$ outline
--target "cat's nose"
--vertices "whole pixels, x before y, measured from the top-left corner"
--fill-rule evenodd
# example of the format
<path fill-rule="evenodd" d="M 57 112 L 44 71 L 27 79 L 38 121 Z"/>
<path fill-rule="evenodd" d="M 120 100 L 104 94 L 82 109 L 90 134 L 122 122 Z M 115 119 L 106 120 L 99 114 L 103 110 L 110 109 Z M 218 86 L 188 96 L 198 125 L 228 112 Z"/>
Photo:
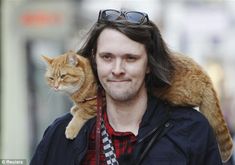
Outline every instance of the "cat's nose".
<path fill-rule="evenodd" d="M 54 89 L 57 91 L 58 91 L 59 87 L 58 85 L 53 87 L 55 88 Z"/>
<path fill-rule="evenodd" d="M 56 92 L 59 88 L 60 84 L 57 80 L 54 84 L 54 90 L 56 90 Z"/>

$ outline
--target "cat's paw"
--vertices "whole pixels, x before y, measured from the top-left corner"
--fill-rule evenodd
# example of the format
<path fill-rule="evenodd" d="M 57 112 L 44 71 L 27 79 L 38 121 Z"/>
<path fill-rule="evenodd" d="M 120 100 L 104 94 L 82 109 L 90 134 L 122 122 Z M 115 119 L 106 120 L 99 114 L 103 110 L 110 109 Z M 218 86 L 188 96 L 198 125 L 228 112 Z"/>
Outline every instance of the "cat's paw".
<path fill-rule="evenodd" d="M 66 128 L 65 135 L 67 139 L 69 139 L 73 140 L 77 135 L 79 131 L 76 127 L 72 125 L 68 125 Z"/>

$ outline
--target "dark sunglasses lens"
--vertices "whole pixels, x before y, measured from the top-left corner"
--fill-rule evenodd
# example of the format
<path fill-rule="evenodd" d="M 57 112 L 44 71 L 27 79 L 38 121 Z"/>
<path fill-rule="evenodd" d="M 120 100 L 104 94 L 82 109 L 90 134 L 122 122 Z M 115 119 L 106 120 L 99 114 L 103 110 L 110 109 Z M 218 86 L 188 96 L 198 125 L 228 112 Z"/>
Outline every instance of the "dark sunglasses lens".
<path fill-rule="evenodd" d="M 132 12 L 128 12 L 127 14 L 126 12 L 126 18 L 129 22 L 134 23 L 143 23 L 144 18 L 145 16 L 141 13 Z"/>
<path fill-rule="evenodd" d="M 114 21 L 117 20 L 120 15 L 120 12 L 111 10 L 107 10 L 103 12 L 102 15 L 102 19 L 110 21 Z"/>

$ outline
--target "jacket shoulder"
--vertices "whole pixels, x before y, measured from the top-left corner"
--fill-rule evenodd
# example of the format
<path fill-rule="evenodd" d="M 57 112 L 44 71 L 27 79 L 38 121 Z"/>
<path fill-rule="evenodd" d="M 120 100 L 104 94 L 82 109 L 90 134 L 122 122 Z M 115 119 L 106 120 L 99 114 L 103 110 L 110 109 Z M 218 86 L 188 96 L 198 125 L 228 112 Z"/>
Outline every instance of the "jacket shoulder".
<path fill-rule="evenodd" d="M 182 137 L 184 136 L 188 138 L 196 138 L 202 135 L 202 132 L 205 139 L 208 138 L 207 136 L 209 132 L 212 132 L 212 129 L 206 117 L 200 112 L 195 109 L 188 107 L 172 107 L 170 111 L 171 116 L 170 119 L 174 127 L 172 130 L 175 134 L 181 135 Z M 197 140 L 198 142 L 200 141 L 198 140 Z"/>
<path fill-rule="evenodd" d="M 48 126 L 46 130 L 45 130 L 42 138 L 39 144 L 38 145 L 36 150 L 32 158 L 30 165 L 35 165 L 40 164 L 46 160 L 47 154 L 52 146 L 50 145 L 56 141 L 55 139 L 65 139 L 65 129 L 69 122 L 72 118 L 72 115 L 69 113 L 67 113 L 59 117 L 52 122 L 52 124 Z M 58 138 L 55 138 L 56 137 Z"/>
<path fill-rule="evenodd" d="M 192 160 L 196 162 L 200 161 L 211 162 L 216 162 L 213 164 L 221 164 L 221 160 L 220 158 L 218 146 L 215 137 L 213 130 L 206 117 L 200 112 L 192 108 L 184 107 L 175 107 L 171 112 L 171 119 L 173 123 L 173 128 L 169 132 L 169 136 L 172 137 L 179 146 L 183 146 L 186 155 L 189 154 Z M 200 164 L 202 163 L 197 163 Z"/>
<path fill-rule="evenodd" d="M 62 130 L 63 130 L 63 133 L 66 127 L 72 118 L 72 115 L 69 113 L 67 113 L 63 115 L 54 120 L 51 125 L 49 125 L 47 129 L 45 131 L 43 136 L 51 135 L 56 132 Z"/>
<path fill-rule="evenodd" d="M 195 123 L 202 125 L 207 126 L 205 125 L 210 126 L 208 121 L 207 119 L 202 113 L 195 109 L 190 107 L 172 107 L 170 111 L 171 115 L 171 119 L 174 121 L 182 123 L 193 124 L 197 124 Z"/>
<path fill-rule="evenodd" d="M 55 128 L 59 127 L 63 127 L 64 125 L 68 124 L 71 119 L 72 119 L 72 115 L 69 113 L 67 113 L 63 115 L 54 120 L 53 122 L 49 127 Z"/>

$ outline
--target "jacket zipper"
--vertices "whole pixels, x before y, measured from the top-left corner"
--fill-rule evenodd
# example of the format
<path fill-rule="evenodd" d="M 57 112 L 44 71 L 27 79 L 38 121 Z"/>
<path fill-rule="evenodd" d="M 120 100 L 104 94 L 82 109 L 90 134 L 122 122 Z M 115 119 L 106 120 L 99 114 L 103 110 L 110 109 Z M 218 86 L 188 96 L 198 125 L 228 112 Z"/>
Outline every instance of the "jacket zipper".
<path fill-rule="evenodd" d="M 142 138 L 137 141 L 137 143 L 141 143 L 142 142 L 156 132 L 160 127 L 160 125 L 159 125 L 156 127 L 147 134 Z M 165 123 L 164 126 L 164 127 L 168 128 L 168 129 L 164 130 L 164 135 L 166 132 L 166 130 L 167 132 L 169 128 L 171 128 L 172 125 L 169 121 Z"/>

